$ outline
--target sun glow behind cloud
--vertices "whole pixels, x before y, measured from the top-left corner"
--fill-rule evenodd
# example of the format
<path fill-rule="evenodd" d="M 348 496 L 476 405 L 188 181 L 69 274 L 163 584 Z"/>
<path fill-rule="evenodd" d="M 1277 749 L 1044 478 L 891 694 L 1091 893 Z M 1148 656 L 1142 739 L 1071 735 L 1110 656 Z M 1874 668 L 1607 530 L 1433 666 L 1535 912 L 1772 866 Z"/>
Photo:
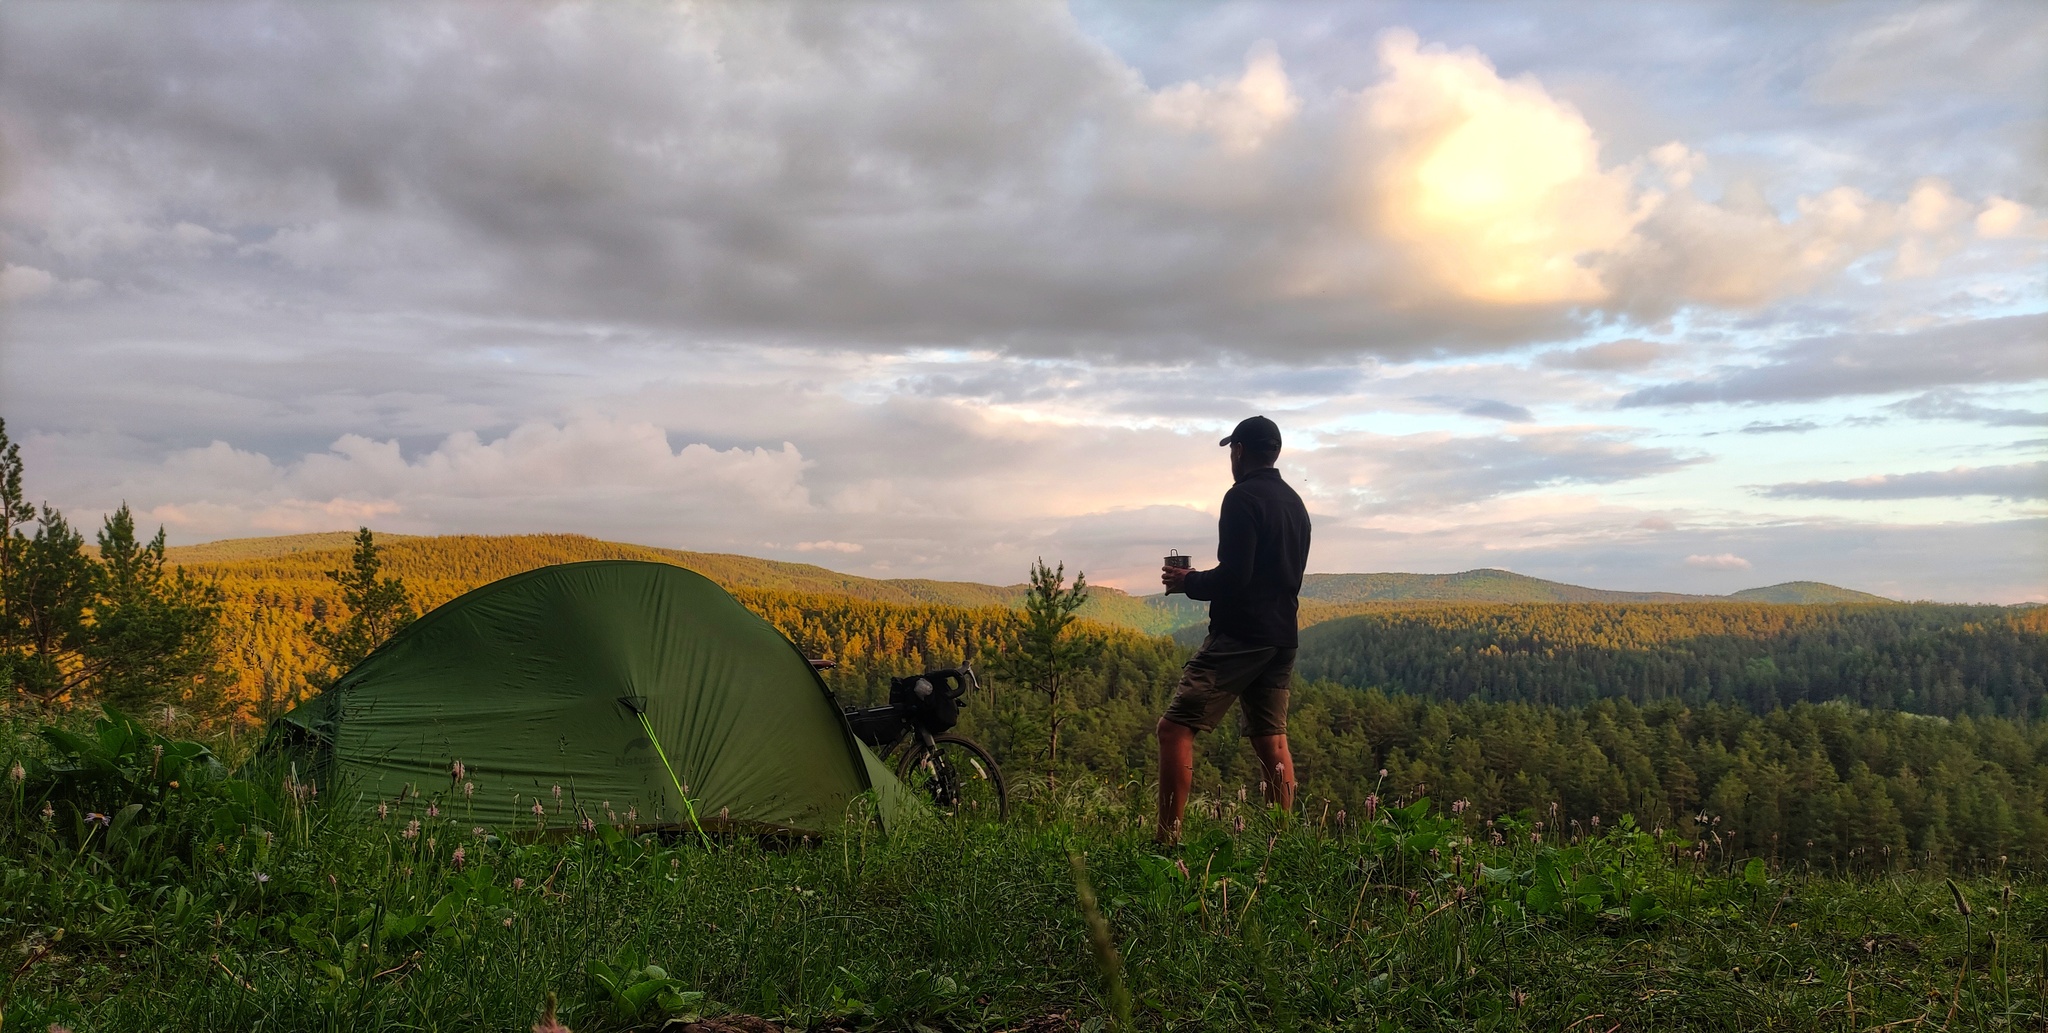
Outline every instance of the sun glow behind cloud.
<path fill-rule="evenodd" d="M 1388 32 L 1379 55 L 1388 79 L 1362 96 L 1367 126 L 1385 152 L 1368 175 L 1368 231 L 1382 229 L 1409 246 L 1446 286 L 1472 298 L 1498 304 L 1602 301 L 1608 294 L 1593 260 L 1622 246 L 1641 217 L 1628 169 L 1600 170 L 1597 140 L 1582 116 L 1531 81 L 1504 81 L 1482 54 L 1424 46 L 1412 32 Z"/>

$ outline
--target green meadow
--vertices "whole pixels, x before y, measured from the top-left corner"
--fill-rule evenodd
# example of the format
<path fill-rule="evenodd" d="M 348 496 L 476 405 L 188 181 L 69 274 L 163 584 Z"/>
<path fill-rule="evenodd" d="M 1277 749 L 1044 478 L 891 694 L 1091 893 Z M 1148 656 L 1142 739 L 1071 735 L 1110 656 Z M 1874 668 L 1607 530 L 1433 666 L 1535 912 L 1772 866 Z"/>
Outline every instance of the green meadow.
<path fill-rule="evenodd" d="M 1019 811 L 1008 824 L 927 822 L 884 836 L 855 807 L 843 828 L 806 840 L 676 838 L 612 825 L 569 836 L 561 812 L 521 830 L 488 828 L 415 799 L 376 816 L 260 763 L 230 775 L 205 743 L 165 738 L 134 721 L 73 716 L 54 728 L 14 720 L 0 740 L 0 941 L 7 947 L 0 1030 L 530 1030 L 554 999 L 557 1024 L 576 1031 L 677 1029 L 716 1016 L 762 1016 L 788 1029 L 996 1030 L 1107 1029 L 2026 1029 L 2048 1022 L 2048 886 L 2012 867 L 1953 874 L 1898 866 L 1849 874 L 1772 863 L 1622 817 L 1588 828 L 1482 815 L 1460 802 L 1371 796 L 1358 811 L 1307 799 L 1297 815 L 1270 812 L 1232 792 L 1197 800 L 1184 847 L 1164 854 L 1151 845 L 1149 787 L 1088 779 L 1021 785 Z"/>

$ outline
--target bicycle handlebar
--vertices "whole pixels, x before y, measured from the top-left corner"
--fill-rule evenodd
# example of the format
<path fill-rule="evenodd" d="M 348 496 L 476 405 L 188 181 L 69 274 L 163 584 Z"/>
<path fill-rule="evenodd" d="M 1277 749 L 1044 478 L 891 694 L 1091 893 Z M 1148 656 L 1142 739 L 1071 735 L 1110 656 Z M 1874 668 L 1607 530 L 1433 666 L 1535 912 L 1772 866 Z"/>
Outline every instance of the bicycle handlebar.
<path fill-rule="evenodd" d="M 978 681 L 970 665 L 964 664 L 957 668 L 943 669 L 924 672 L 922 677 L 933 683 L 935 688 L 942 688 L 949 698 L 958 699 L 968 691 L 979 690 Z"/>

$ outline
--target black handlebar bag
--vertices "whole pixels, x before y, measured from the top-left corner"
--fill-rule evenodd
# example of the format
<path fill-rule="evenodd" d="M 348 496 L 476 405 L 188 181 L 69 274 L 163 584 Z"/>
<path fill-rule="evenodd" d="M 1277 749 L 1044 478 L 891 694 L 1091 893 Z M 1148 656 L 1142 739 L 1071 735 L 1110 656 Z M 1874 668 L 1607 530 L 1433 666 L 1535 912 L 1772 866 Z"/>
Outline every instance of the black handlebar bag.
<path fill-rule="evenodd" d="M 917 715 L 917 722 L 934 733 L 949 730 L 958 723 L 960 708 L 959 700 L 965 686 L 950 684 L 954 679 L 941 679 L 946 684 L 936 685 L 923 675 L 892 679 L 890 697 L 891 706 L 902 708 Z"/>

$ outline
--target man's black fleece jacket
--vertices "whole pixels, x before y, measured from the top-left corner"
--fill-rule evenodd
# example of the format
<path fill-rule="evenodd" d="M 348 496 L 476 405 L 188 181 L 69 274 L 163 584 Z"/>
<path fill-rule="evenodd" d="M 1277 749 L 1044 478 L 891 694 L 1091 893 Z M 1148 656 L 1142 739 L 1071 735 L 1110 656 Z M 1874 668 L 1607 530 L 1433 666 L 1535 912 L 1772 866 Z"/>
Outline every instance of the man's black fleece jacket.
<path fill-rule="evenodd" d="M 1190 599 L 1210 602 L 1210 632 L 1253 645 L 1292 648 L 1298 647 L 1298 597 L 1310 544 L 1311 523 L 1301 498 L 1272 467 L 1247 472 L 1224 496 L 1219 524 L 1218 566 L 1187 575 L 1184 588 Z"/>

